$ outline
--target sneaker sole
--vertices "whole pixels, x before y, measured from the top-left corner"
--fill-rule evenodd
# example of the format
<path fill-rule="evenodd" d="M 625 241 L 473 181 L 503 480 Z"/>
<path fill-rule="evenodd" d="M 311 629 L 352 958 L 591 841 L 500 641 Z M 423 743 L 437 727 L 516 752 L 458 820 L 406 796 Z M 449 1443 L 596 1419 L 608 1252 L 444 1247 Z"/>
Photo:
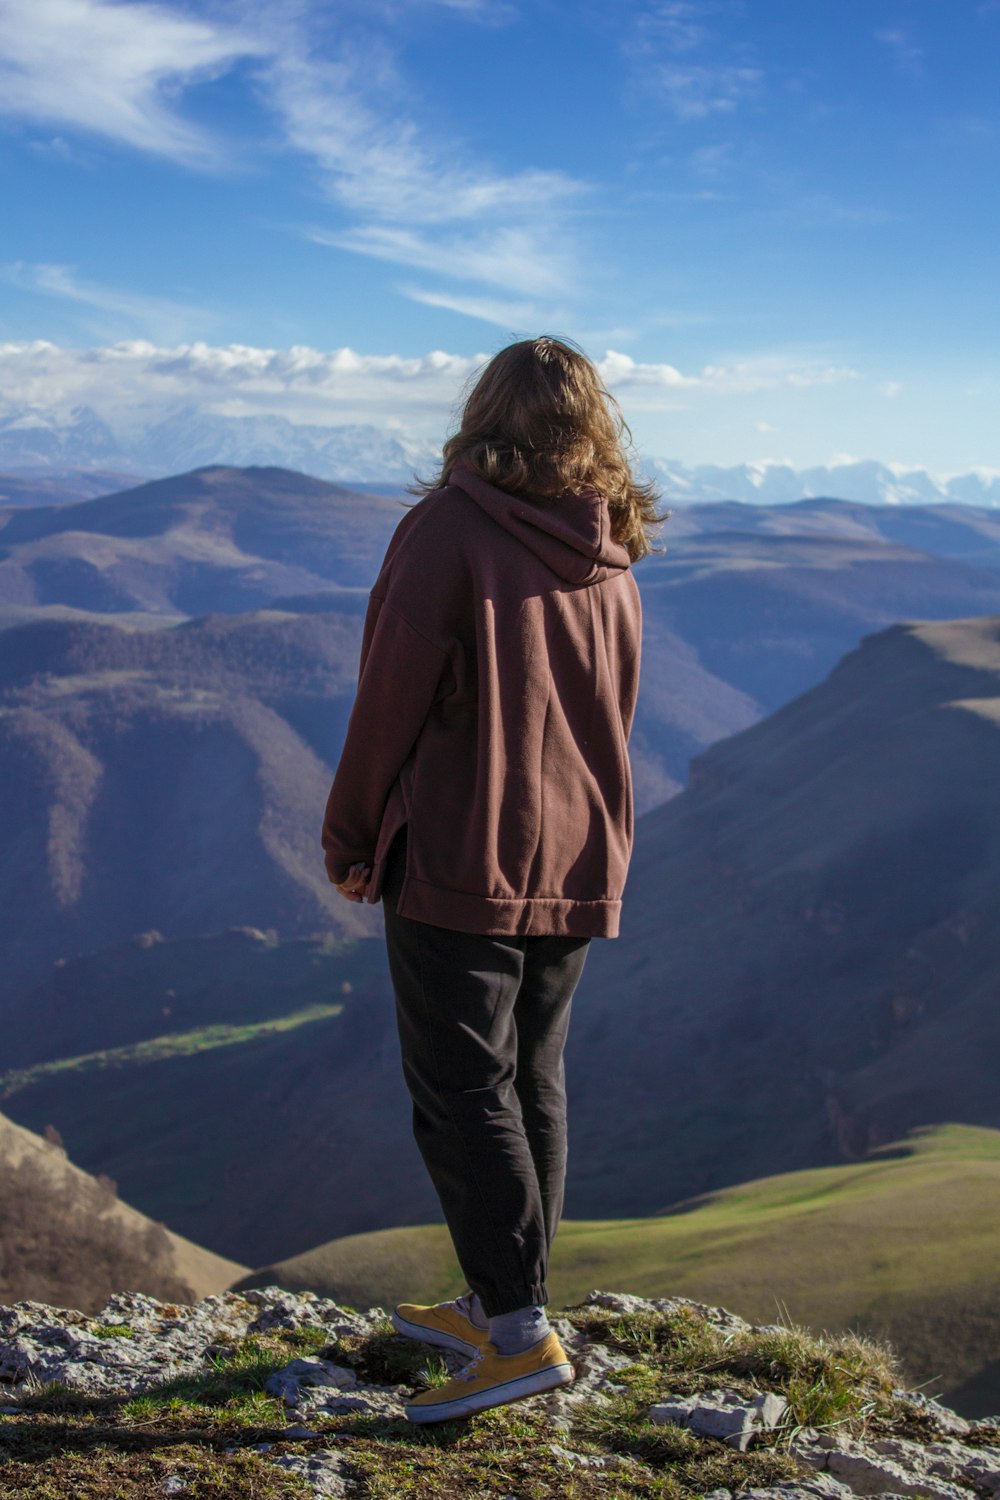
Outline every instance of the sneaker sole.
<path fill-rule="evenodd" d="M 393 1310 L 391 1320 L 396 1331 L 406 1337 L 422 1342 L 450 1349 L 456 1352 L 473 1355 L 479 1352 L 481 1346 L 441 1330 L 410 1322 Z M 488 1331 L 483 1329 L 484 1339 L 488 1336 Z"/>
<path fill-rule="evenodd" d="M 417 1406 L 409 1405 L 404 1408 L 407 1420 L 417 1423 L 426 1423 L 463 1418 L 484 1410 L 557 1388 L 571 1383 L 575 1377 L 573 1365 L 561 1362 L 536 1372 L 493 1386 L 476 1394 L 440 1403 Z"/>

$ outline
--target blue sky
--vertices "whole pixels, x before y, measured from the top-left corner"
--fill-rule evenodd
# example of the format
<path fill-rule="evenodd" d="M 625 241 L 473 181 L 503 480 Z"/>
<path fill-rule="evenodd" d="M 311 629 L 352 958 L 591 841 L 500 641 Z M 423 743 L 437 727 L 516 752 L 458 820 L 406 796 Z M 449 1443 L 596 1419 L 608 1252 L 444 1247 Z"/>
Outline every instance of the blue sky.
<path fill-rule="evenodd" d="M 63 412 L 83 401 L 127 427 L 185 401 L 234 414 L 270 411 L 308 422 L 370 421 L 435 439 L 443 435 L 458 389 L 480 358 L 513 337 L 545 331 L 571 335 L 599 360 L 645 451 L 695 464 L 783 459 L 803 467 L 850 454 L 951 472 L 1000 467 L 997 241 L 1000 149 L 1000 0 L 617 0 L 347 0 L 192 4 L 91 0 L 0 0 L 0 412 L 26 403 Z"/>

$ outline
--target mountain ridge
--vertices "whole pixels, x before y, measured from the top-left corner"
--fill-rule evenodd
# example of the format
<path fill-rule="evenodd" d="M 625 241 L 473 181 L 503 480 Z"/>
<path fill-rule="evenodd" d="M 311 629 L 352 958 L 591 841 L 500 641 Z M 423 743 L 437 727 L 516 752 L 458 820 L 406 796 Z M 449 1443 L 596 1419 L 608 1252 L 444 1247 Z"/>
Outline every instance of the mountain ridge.
<path fill-rule="evenodd" d="M 162 475 L 202 465 L 279 465 L 335 481 L 403 484 L 436 471 L 441 447 L 406 431 L 367 424 L 329 425 L 295 423 L 278 414 L 220 415 L 192 406 L 179 406 L 126 433 L 84 405 L 61 417 L 53 407 L 15 406 L 0 416 L 0 470 L 45 474 L 61 467 L 112 469 Z M 650 456 L 641 461 L 642 468 L 663 485 L 667 502 L 677 504 L 732 499 L 753 503 L 780 503 L 808 497 L 840 498 L 884 505 L 954 501 L 1000 507 L 1000 472 L 982 468 L 942 477 L 920 467 L 856 459 L 798 468 L 777 459 L 731 465 L 686 464 L 674 459 Z"/>

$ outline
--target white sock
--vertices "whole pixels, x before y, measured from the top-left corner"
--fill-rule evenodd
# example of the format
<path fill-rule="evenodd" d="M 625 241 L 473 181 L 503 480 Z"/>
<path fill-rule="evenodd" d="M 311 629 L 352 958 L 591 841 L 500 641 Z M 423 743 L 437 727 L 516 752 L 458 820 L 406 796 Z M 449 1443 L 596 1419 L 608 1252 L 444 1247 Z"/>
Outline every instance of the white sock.
<path fill-rule="evenodd" d="M 551 1331 L 544 1306 L 531 1305 L 489 1319 L 490 1340 L 502 1356 L 520 1353 L 542 1340 Z"/>

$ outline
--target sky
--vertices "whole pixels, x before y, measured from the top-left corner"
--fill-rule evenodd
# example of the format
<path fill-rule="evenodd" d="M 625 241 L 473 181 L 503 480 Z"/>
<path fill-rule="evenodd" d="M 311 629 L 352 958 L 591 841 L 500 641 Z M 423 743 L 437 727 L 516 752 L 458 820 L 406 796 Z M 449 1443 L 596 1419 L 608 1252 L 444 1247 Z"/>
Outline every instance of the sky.
<path fill-rule="evenodd" d="M 1000 467 L 1000 290 L 996 247 L 1000 240 L 1000 0 L 434 0 L 0 1 L 0 413 L 90 406 L 126 432 L 186 403 L 227 415 L 274 413 L 308 423 L 367 423 L 437 442 L 448 432 L 463 385 L 487 356 L 514 338 L 549 333 L 572 337 L 598 362 L 644 453 L 695 464 L 783 461 L 801 467 L 867 457 L 946 475 Z"/>

